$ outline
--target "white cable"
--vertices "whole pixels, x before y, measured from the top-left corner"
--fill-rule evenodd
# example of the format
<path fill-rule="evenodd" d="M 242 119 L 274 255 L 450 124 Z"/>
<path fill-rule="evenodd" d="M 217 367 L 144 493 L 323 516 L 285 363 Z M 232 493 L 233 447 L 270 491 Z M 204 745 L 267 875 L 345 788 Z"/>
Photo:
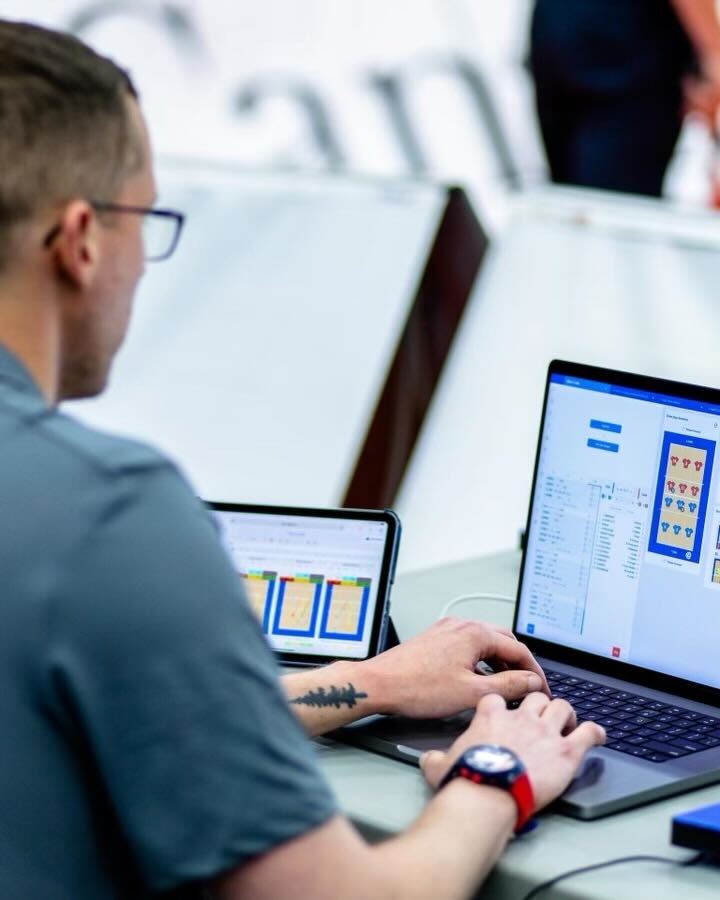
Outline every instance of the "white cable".
<path fill-rule="evenodd" d="M 448 615 L 454 607 L 465 602 L 481 600 L 490 600 L 507 603 L 515 605 L 515 598 L 510 596 L 493 593 L 474 593 L 457 596 L 449 601 L 443 608 L 440 614 L 439 618 L 443 618 Z"/>

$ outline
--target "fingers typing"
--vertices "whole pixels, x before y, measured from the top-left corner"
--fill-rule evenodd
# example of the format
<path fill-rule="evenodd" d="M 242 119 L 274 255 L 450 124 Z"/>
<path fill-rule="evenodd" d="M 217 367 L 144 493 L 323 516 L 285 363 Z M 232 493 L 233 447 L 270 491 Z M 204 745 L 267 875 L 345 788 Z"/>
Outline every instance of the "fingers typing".
<path fill-rule="evenodd" d="M 548 721 L 553 723 L 561 733 L 571 731 L 576 727 L 577 723 L 576 715 L 574 710 L 570 703 L 566 700 L 557 698 L 549 702 L 542 712 L 543 717 Z"/>
<path fill-rule="evenodd" d="M 500 695 L 506 700 L 520 699 L 532 692 L 540 692 L 543 688 L 543 682 L 537 673 L 513 669 L 507 670 L 484 676 L 478 679 L 476 686 L 479 694 L 495 693 Z"/>

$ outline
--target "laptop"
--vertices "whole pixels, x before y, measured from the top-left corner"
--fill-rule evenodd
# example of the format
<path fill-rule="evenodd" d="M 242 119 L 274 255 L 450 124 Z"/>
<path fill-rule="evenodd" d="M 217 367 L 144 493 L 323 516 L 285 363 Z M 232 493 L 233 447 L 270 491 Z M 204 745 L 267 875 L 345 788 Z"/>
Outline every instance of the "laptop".
<path fill-rule="evenodd" d="M 514 634 L 529 646 L 545 670 L 554 695 L 570 700 L 579 718 L 599 721 L 608 733 L 607 746 L 592 750 L 577 776 L 558 803 L 557 809 L 578 818 L 592 819 L 720 780 L 720 587 L 720 391 L 562 361 L 552 361 L 548 372 L 513 625 Z M 415 721 L 394 717 L 378 718 L 339 730 L 337 737 L 414 764 L 425 749 L 447 748 L 469 719 L 469 713 L 443 721 Z"/>

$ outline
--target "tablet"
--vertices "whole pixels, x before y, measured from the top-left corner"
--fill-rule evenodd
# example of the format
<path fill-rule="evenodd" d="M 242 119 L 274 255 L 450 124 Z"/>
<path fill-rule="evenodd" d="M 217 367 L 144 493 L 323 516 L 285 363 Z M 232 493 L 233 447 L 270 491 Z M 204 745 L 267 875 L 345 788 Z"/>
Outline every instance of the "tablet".
<path fill-rule="evenodd" d="M 315 509 L 206 502 L 219 524 L 221 539 L 244 586 L 245 594 L 270 644 L 284 664 L 317 665 L 340 659 L 363 660 L 383 650 L 388 627 L 390 591 L 394 578 L 401 529 L 398 517 L 390 510 Z"/>

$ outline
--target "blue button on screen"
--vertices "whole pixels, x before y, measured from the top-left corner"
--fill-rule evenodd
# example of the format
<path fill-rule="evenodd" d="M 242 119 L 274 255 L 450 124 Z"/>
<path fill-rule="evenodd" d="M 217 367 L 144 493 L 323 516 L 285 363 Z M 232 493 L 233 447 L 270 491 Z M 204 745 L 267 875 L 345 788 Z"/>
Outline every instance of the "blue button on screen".
<path fill-rule="evenodd" d="M 603 420 L 590 419 L 590 428 L 620 434 L 622 430 L 622 426 L 616 423 L 601 421 Z"/>
<path fill-rule="evenodd" d="M 587 446 L 594 449 L 617 453 L 619 450 L 619 444 L 593 439 L 592 438 L 587 440 Z"/>

